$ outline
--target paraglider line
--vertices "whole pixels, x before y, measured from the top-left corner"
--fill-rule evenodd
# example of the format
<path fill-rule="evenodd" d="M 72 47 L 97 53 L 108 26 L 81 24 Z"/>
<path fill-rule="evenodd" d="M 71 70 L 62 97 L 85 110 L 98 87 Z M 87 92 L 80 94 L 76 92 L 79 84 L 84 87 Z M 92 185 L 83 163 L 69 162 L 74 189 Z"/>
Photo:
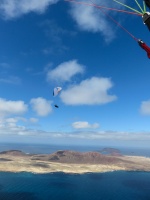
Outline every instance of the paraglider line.
<path fill-rule="evenodd" d="M 114 19 L 104 11 L 101 9 L 103 8 L 100 9 L 101 11 L 102 12 L 107 16 L 115 23 L 127 33 L 136 41 L 137 41 L 139 40 L 126 29 Z M 91 1 L 93 4 L 92 0 Z M 95 3 L 94 5 L 96 5 Z"/>
<path fill-rule="evenodd" d="M 146 8 L 145 1 L 143 1 L 144 13 L 146 12 Z"/>
<path fill-rule="evenodd" d="M 114 8 L 110 8 L 106 7 L 93 4 L 85 3 L 86 2 L 81 2 L 74 0 L 64 0 L 67 1 L 79 4 L 83 4 L 88 6 L 92 6 L 98 8 L 99 9 L 103 8 L 109 10 L 113 10 L 119 12 L 123 12 L 128 14 L 139 15 L 137 16 L 142 16 L 141 12 L 140 14 L 136 12 L 131 12 L 123 10 L 119 10 Z"/>
<path fill-rule="evenodd" d="M 144 14 L 140 12 L 139 11 L 128 6 L 116 0 L 112 0 L 130 9 L 140 14 Z"/>
<path fill-rule="evenodd" d="M 143 14 L 144 11 L 141 7 L 137 0 L 135 0 L 136 3 L 142 12 Z"/>

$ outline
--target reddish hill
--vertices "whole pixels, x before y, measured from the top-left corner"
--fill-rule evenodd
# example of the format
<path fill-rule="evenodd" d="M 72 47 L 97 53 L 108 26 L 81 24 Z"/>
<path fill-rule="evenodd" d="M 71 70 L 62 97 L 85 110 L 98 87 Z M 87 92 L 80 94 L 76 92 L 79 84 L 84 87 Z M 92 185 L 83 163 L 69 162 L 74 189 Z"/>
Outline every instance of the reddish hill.
<path fill-rule="evenodd" d="M 0 154 L 10 155 L 17 156 L 26 156 L 26 153 L 23 152 L 19 150 L 7 150 L 9 151 L 4 151 L 0 152 Z"/>
<path fill-rule="evenodd" d="M 97 152 L 87 152 L 83 153 L 79 152 L 69 151 L 65 150 L 67 151 L 58 151 L 55 153 L 47 155 L 35 155 L 31 158 L 34 160 L 45 160 L 53 162 L 68 163 L 85 164 L 110 164 L 120 162 L 120 159 L 117 157 L 107 155 L 103 155 Z"/>

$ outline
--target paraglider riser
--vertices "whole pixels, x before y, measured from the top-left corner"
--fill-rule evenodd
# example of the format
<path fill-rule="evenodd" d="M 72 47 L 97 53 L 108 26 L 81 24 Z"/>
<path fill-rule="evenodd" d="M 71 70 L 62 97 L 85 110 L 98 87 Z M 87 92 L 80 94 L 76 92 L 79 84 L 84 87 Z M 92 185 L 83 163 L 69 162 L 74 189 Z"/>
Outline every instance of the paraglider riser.
<path fill-rule="evenodd" d="M 144 13 L 142 17 L 143 19 L 144 24 L 146 24 L 146 25 L 150 31 L 150 13 L 146 12 L 147 13 Z"/>

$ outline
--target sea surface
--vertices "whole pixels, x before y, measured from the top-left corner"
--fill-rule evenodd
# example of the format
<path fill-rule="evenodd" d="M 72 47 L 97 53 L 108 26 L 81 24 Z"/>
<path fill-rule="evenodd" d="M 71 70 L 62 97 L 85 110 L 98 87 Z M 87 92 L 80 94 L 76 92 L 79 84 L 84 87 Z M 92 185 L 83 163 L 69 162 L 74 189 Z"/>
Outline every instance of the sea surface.
<path fill-rule="evenodd" d="M 113 171 L 115 172 L 100 173 L 74 174 L 56 173 L 40 174 L 26 173 L 28 172 L 16 173 L 0 172 L 0 200 L 150 200 L 150 172 L 139 172 Z M 0 144 L 0 151 L 9 150 L 14 149 L 21 150 L 27 153 L 52 153 L 58 150 L 65 150 L 86 151 L 99 151 L 102 147 L 90 147 L 64 146 L 34 145 Z M 149 150 L 136 148 L 138 149 L 121 149 L 121 152 L 130 155 L 134 154 L 135 155 L 149 156 Z"/>
<path fill-rule="evenodd" d="M 41 154 L 50 154 L 55 152 L 59 150 L 69 150 L 83 152 L 87 152 L 92 151 L 99 152 L 104 148 L 112 148 L 117 149 L 124 155 L 128 155 L 139 156 L 150 157 L 150 146 L 149 148 L 139 147 L 126 147 L 104 146 L 92 146 L 66 145 L 65 146 L 61 145 L 39 144 L 22 144 L 16 143 L 18 144 L 12 143 L 0 143 L 0 153 L 1 151 L 16 150 L 20 150 L 26 153 Z"/>
<path fill-rule="evenodd" d="M 142 172 L 120 172 L 98 173 L 92 173 L 80 175 L 75 175 L 60 173 L 43 174 L 21 173 L 8 173 L 0 172 L 0 199 L 3 200 L 150 200 L 150 173 Z"/>

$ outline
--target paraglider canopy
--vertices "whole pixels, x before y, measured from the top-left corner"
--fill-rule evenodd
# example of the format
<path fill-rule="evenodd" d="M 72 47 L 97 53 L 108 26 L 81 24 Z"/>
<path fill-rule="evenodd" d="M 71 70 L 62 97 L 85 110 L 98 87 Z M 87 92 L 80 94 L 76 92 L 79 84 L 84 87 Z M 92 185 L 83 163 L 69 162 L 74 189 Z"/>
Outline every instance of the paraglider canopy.
<path fill-rule="evenodd" d="M 58 95 L 62 89 L 61 87 L 55 87 L 53 91 L 53 95 L 54 97 Z M 60 107 L 56 104 L 55 103 L 54 107 L 58 108 Z"/>
<path fill-rule="evenodd" d="M 60 92 L 62 89 L 61 87 L 58 87 L 54 88 L 53 92 L 53 96 L 57 96 Z"/>

